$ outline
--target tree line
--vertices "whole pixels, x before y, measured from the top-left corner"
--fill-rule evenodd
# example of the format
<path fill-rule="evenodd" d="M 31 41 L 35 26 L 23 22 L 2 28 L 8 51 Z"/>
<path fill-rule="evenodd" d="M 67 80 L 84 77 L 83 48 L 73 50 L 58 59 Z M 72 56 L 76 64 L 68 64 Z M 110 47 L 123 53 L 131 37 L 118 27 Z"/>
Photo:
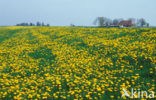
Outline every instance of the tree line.
<path fill-rule="evenodd" d="M 38 22 L 35 24 L 30 22 L 30 23 L 23 22 L 23 23 L 16 24 L 16 26 L 50 26 L 50 24 L 46 24 L 43 22 Z"/>
<path fill-rule="evenodd" d="M 105 26 L 115 25 L 119 25 L 120 22 L 124 20 L 123 18 L 115 19 L 112 20 L 112 19 L 105 17 L 97 17 L 94 21 L 93 23 L 94 25 L 98 24 L 100 26 L 107 25 Z M 144 27 L 145 26 L 149 27 L 149 23 L 143 18 L 138 19 L 134 18 L 128 18 L 130 19 L 126 19 L 132 21 L 136 27 L 137 26 Z"/>

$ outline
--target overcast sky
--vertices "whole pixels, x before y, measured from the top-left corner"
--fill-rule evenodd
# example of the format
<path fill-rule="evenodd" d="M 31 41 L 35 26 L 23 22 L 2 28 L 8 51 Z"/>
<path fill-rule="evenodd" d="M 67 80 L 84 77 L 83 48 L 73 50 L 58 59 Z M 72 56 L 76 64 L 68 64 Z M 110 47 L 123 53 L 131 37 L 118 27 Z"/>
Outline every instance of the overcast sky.
<path fill-rule="evenodd" d="M 107 17 L 112 19 L 117 18 L 123 18 L 125 19 L 133 17 L 134 18 L 145 18 L 150 24 L 151 25 L 155 25 L 156 27 L 156 0 L 0 0 L 0 25 L 15 25 L 16 23 L 27 22 L 31 22 L 35 23 L 38 21 L 48 23 L 52 26 L 64 26 L 72 24 L 79 25 L 93 25 L 93 22 L 96 17 L 101 16 Z"/>

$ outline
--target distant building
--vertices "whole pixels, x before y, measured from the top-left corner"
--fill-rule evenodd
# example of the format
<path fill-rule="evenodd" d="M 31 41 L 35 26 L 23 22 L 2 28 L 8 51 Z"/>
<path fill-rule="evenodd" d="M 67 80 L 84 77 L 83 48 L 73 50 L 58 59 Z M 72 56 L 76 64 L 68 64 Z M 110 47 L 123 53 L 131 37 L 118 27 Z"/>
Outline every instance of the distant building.
<path fill-rule="evenodd" d="M 121 22 L 120 20 L 119 26 L 122 27 L 133 27 L 134 25 L 133 21 L 129 20 L 122 20 Z"/>
<path fill-rule="evenodd" d="M 123 20 L 121 21 L 117 24 L 116 25 L 112 24 L 107 25 L 105 24 L 100 26 L 103 27 L 131 27 L 135 26 L 134 22 L 130 20 Z"/>

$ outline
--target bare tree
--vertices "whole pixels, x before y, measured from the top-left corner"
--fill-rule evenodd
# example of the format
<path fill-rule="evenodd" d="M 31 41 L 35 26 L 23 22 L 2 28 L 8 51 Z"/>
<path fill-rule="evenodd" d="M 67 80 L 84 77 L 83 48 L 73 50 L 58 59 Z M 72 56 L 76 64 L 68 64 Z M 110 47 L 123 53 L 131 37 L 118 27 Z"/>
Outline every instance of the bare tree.
<path fill-rule="evenodd" d="M 105 22 L 105 18 L 103 17 L 97 17 L 93 23 L 94 24 L 96 25 L 98 23 L 99 26 L 103 26 Z"/>
<path fill-rule="evenodd" d="M 41 26 L 45 26 L 44 22 L 42 22 Z"/>
<path fill-rule="evenodd" d="M 117 25 L 121 22 L 117 19 L 114 19 L 112 23 L 113 25 Z"/>
<path fill-rule="evenodd" d="M 42 23 L 38 22 L 37 21 L 36 26 L 41 26 L 41 24 Z"/>
<path fill-rule="evenodd" d="M 51 25 L 49 24 L 45 25 L 49 27 Z"/>
<path fill-rule="evenodd" d="M 27 23 L 23 22 L 25 23 L 20 23 L 15 25 L 18 26 L 35 26 L 35 24 L 31 23 L 33 22 Z M 50 24 L 44 24 L 44 22 L 40 23 L 41 22 L 37 22 L 36 25 L 36 26 L 50 26 Z"/>
<path fill-rule="evenodd" d="M 118 20 L 119 22 L 125 20 L 123 18 L 119 18 Z"/>
<path fill-rule="evenodd" d="M 107 26 L 111 24 L 112 23 L 111 19 L 109 19 L 105 17 L 98 17 L 94 20 L 93 24 L 97 25 L 95 24 L 97 24 L 102 27 L 102 26 L 106 25 Z"/>
<path fill-rule="evenodd" d="M 29 26 L 33 26 L 33 23 L 30 23 Z"/>
<path fill-rule="evenodd" d="M 75 25 L 74 24 L 70 24 L 71 27 L 75 27 Z"/>
<path fill-rule="evenodd" d="M 110 26 L 112 24 L 112 20 L 108 18 L 106 18 L 106 23 L 105 21 L 106 26 Z"/>
<path fill-rule="evenodd" d="M 149 23 L 145 24 L 148 26 L 146 27 L 149 27 Z"/>
<path fill-rule="evenodd" d="M 132 21 L 135 25 L 136 23 L 136 19 L 134 18 L 129 18 L 128 20 Z"/>
<path fill-rule="evenodd" d="M 146 20 L 143 18 L 139 19 L 138 18 L 137 24 L 141 26 L 142 28 L 145 24 L 146 26 Z"/>

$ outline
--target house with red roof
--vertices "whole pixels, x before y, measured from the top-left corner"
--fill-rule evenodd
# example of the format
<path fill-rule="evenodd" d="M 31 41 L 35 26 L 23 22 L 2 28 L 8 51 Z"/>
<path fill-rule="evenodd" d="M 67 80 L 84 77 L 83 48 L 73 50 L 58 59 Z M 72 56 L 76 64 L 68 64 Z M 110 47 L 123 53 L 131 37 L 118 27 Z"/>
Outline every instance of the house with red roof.
<path fill-rule="evenodd" d="M 133 27 L 134 25 L 133 21 L 129 20 L 122 20 L 121 22 L 120 20 L 119 26 L 122 27 Z"/>

